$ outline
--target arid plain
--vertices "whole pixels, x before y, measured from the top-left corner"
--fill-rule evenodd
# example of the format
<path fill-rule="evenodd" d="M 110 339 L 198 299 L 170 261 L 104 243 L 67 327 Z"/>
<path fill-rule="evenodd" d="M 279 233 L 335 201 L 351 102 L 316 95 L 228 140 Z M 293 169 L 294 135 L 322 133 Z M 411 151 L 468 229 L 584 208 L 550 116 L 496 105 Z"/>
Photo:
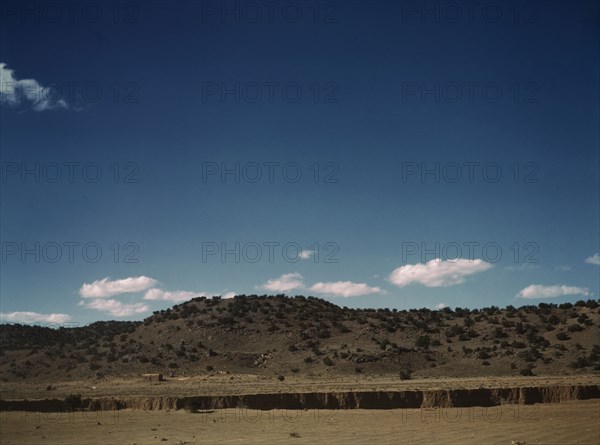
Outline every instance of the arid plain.
<path fill-rule="evenodd" d="M 80 328 L 58 329 L 2 324 L 0 407 L 2 411 L 0 440 L 4 444 L 92 444 L 349 443 L 381 443 L 600 444 L 599 307 L 595 300 L 560 307 L 551 305 L 499 309 L 426 311 L 350 310 L 316 299 L 250 296 L 232 300 L 196 299 L 155 314 L 141 323 L 100 323 Z"/>

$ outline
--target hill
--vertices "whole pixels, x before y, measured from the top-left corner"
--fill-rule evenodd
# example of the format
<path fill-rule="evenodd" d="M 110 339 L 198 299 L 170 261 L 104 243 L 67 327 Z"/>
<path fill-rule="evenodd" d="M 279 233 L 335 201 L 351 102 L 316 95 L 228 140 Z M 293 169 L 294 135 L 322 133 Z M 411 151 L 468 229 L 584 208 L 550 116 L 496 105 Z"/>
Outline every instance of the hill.
<path fill-rule="evenodd" d="M 198 298 L 155 313 L 141 322 L 97 322 L 84 327 L 55 329 L 15 324 L 1 324 L 0 379 L 4 382 L 37 379 L 103 378 L 156 372 L 181 376 L 221 372 L 270 375 L 343 375 L 359 373 L 400 376 L 405 379 L 413 377 L 453 377 L 586 374 L 600 372 L 600 304 L 596 299 L 574 303 L 501 308 L 428 310 L 348 309 L 314 297 L 301 297 L 241 295 L 232 299 Z"/>

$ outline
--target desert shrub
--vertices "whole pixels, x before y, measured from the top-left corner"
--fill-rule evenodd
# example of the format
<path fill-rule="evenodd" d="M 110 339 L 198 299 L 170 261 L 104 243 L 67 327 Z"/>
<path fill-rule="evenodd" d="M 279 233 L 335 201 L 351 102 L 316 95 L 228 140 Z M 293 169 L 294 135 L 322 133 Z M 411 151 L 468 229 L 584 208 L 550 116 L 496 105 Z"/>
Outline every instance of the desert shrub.
<path fill-rule="evenodd" d="M 598 307 L 599 305 L 598 301 L 590 299 L 586 301 L 586 307 L 591 308 L 589 309 L 594 309 Z"/>
<path fill-rule="evenodd" d="M 90 370 L 95 371 L 100 369 L 103 367 L 99 364 L 94 362 L 91 362 L 89 366 Z"/>
<path fill-rule="evenodd" d="M 405 369 L 407 370 L 401 370 L 399 376 L 401 380 L 410 380 L 412 377 L 411 373 L 412 374 L 410 369 Z"/>
<path fill-rule="evenodd" d="M 560 323 L 560 319 L 557 315 L 553 314 L 551 315 L 550 315 L 547 321 L 552 324 L 554 325 L 558 325 Z"/>
<path fill-rule="evenodd" d="M 320 338 L 324 339 L 332 337 L 328 329 L 320 329 L 317 333 L 317 337 Z"/>
<path fill-rule="evenodd" d="M 503 330 L 501 327 L 496 327 L 493 332 L 493 337 L 499 339 L 508 337 L 508 336 Z"/>
<path fill-rule="evenodd" d="M 519 354 L 519 356 L 528 362 L 533 362 L 541 358 L 541 355 L 539 351 L 534 347 L 530 347 L 527 351 L 524 351 Z"/>
<path fill-rule="evenodd" d="M 565 341 L 570 339 L 569 335 L 566 333 L 561 331 L 556 334 L 556 338 L 561 341 Z"/>
<path fill-rule="evenodd" d="M 328 357 L 326 357 L 323 359 L 323 363 L 327 366 L 334 366 L 334 362 Z"/>
<path fill-rule="evenodd" d="M 572 324 L 568 326 L 568 331 L 571 332 L 580 332 L 584 330 L 584 328 L 579 324 Z"/>
<path fill-rule="evenodd" d="M 428 349 L 430 345 L 431 340 L 429 336 L 425 335 L 422 335 L 421 337 L 420 335 L 416 341 L 416 346 L 424 349 Z"/>
<path fill-rule="evenodd" d="M 569 366 L 574 369 L 580 369 L 585 367 L 590 366 L 593 364 L 589 359 L 584 356 L 579 356 L 576 360 L 570 363 Z"/>
<path fill-rule="evenodd" d="M 309 356 L 308 356 L 304 358 L 304 363 L 309 364 L 313 362 L 314 361 L 313 357 Z"/>
<path fill-rule="evenodd" d="M 534 376 L 534 374 L 531 368 L 527 367 L 520 370 L 520 374 L 523 376 Z"/>
<path fill-rule="evenodd" d="M 488 352 L 484 350 L 480 350 L 477 354 L 477 358 L 480 359 L 487 359 L 491 357 L 491 356 Z"/>
<path fill-rule="evenodd" d="M 169 368 L 174 369 L 179 368 L 179 365 L 175 362 L 170 362 L 168 365 Z"/>

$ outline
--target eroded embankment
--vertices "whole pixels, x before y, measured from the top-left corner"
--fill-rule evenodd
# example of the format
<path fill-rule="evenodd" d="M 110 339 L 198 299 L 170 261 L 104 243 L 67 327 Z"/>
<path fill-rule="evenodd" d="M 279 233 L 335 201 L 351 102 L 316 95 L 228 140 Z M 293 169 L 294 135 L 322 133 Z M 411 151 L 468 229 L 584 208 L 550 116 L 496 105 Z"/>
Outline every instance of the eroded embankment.
<path fill-rule="evenodd" d="M 116 410 L 123 409 L 146 410 L 165 410 L 170 409 L 203 410 L 233 408 L 244 408 L 260 410 L 281 409 L 371 409 L 472 407 L 477 406 L 487 407 L 508 404 L 556 403 L 574 400 L 600 399 L 600 385 L 557 385 L 542 387 L 490 388 L 418 391 L 419 390 L 397 391 L 353 391 L 331 392 L 254 394 L 221 396 L 158 397 L 125 397 L 121 398 L 107 397 L 82 399 L 72 396 L 65 399 L 21 400 L 0 400 L 0 410 L 9 411 L 62 412 L 73 410 Z"/>

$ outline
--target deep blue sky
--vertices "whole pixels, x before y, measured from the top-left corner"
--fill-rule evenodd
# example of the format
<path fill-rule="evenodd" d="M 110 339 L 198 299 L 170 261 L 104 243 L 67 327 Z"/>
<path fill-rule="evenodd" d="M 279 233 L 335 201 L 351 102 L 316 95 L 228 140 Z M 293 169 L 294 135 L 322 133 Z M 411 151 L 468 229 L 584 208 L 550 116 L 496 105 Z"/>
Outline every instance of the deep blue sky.
<path fill-rule="evenodd" d="M 303 281 L 287 294 L 314 294 L 351 307 L 499 306 L 599 298 L 599 266 L 593 256 L 600 251 L 599 174 L 599 54 L 600 8 L 596 2 L 531 2 L 516 11 L 512 5 L 500 3 L 501 19 L 495 20 L 494 2 L 480 2 L 470 14 L 466 3 L 424 2 L 274 2 L 272 17 L 263 5 L 261 18 L 253 23 L 254 9 L 235 9 L 236 2 L 151 2 L 122 3 L 117 21 L 112 5 L 91 2 L 72 11 L 46 9 L 43 2 L 9 2 L 2 6 L 0 56 L 2 75 L 1 136 L 1 310 L 7 320 L 20 320 L 14 313 L 65 314 L 79 324 L 130 313 L 123 319 L 137 319 L 174 303 L 142 299 L 145 291 L 80 298 L 83 283 L 146 276 L 159 282 L 145 288 L 208 293 L 277 293 L 259 287 L 285 274 L 301 274 L 275 282 Z M 431 250 L 437 241 L 453 257 L 452 242 L 461 245 L 464 263 L 439 265 L 457 268 L 444 275 L 430 263 L 436 252 L 403 257 L 403 243 L 424 243 Z M 252 162 L 261 165 L 263 176 L 257 183 L 214 175 L 203 178 L 203 167 L 245 165 L 253 177 Z M 263 255 L 257 263 L 246 260 L 256 252 L 249 247 L 236 264 L 233 255 L 202 258 L 204 242 L 233 247 L 263 244 Z M 280 245 L 297 242 L 305 251 L 318 242 L 321 255 L 292 263 L 284 260 Z M 35 79 L 33 91 L 55 84 L 53 97 L 36 106 L 24 91 L 22 79 Z M 46 177 L 20 176 L 23 165 L 33 170 L 37 164 L 52 176 L 54 163 L 61 165 L 62 177 L 54 184 Z M 63 244 L 63 258 L 52 264 L 50 243 L 78 242 L 72 263 Z M 104 251 L 96 263 L 84 259 L 80 245 L 96 242 Z M 285 181 L 281 166 L 296 162 L 303 171 L 299 182 Z M 81 175 L 86 162 L 101 166 L 103 176 L 95 184 Z M 394 269 L 420 263 L 416 279 L 407 268 L 397 273 L 408 280 L 396 285 L 388 279 Z M 421 166 L 436 167 L 443 173 L 438 183 L 432 174 L 420 179 Z M 21 258 L 22 246 L 35 250 L 39 242 L 40 262 L 32 254 Z M 263 243 L 279 242 L 273 263 Z M 231 93 L 222 98 L 219 91 L 233 88 L 240 86 L 239 102 Z M 278 163 L 272 183 L 267 178 L 268 162 Z M 496 262 L 494 249 L 481 251 L 486 242 L 503 249 Z M 116 262 L 110 247 L 119 242 L 121 256 Z M 456 164 L 461 165 L 463 177 L 452 183 Z M 479 243 L 470 259 L 464 243 Z M 524 294 L 532 299 L 514 297 L 529 285 L 539 285 Z M 135 263 L 125 263 L 122 256 L 134 250 Z M 73 182 L 64 163 L 75 163 Z M 314 163 L 319 163 L 320 181 L 314 182 Z M 119 162 L 119 181 L 114 183 L 114 162 Z M 472 181 L 464 163 L 475 163 Z M 490 180 L 499 166 L 502 176 L 496 183 Z M 123 183 L 127 172 L 138 182 Z M 329 241 L 340 250 L 323 249 Z M 255 102 L 256 84 L 263 95 Z M 323 261 L 331 252 L 336 263 Z M 416 166 L 418 174 L 402 176 Z M 360 295 L 344 298 L 343 290 Z"/>

